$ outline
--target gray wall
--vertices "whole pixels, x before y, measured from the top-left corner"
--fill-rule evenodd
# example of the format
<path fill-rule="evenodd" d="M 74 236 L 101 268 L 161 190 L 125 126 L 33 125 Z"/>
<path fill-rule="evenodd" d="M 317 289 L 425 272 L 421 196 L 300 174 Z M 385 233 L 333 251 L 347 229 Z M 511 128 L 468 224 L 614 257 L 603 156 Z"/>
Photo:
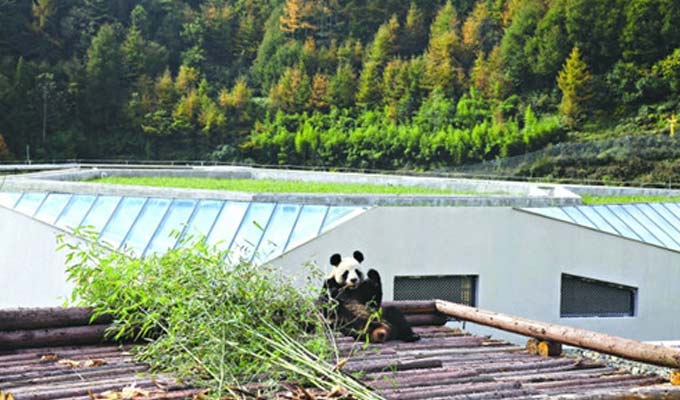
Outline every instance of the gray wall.
<path fill-rule="evenodd" d="M 680 254 L 675 252 L 570 224 L 534 215 L 510 208 L 426 208 L 422 207 L 394 208 L 374 208 L 271 262 L 287 270 L 296 270 L 303 262 L 311 260 L 328 271 L 328 258 L 334 251 L 349 255 L 354 249 L 361 249 L 366 257 L 365 266 L 377 268 L 383 275 L 385 298 L 392 299 L 394 275 L 479 274 L 478 307 L 544 321 L 585 328 L 640 340 L 665 340 L 680 339 L 680 321 L 677 317 L 678 297 L 680 282 Z M 638 287 L 637 316 L 624 318 L 559 318 L 561 273 L 566 273 Z M 519 342 L 526 339 L 468 324 L 467 328 L 475 333 L 490 334 Z"/>
<path fill-rule="evenodd" d="M 0 282 L 2 286 L 0 293 L 0 308 L 18 307 L 60 306 L 71 291 L 71 285 L 66 283 L 65 262 L 65 253 L 56 251 L 57 244 L 56 236 L 60 231 L 48 225 L 19 213 L 0 206 Z"/>

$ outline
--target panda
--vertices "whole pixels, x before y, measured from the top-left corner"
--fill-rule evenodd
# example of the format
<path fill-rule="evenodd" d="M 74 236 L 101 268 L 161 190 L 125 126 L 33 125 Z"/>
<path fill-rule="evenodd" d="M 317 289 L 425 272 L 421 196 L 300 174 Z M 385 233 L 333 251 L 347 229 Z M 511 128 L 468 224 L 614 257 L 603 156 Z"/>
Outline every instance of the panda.
<path fill-rule="evenodd" d="M 370 268 L 365 277 L 361 267 L 364 257 L 362 253 L 356 250 L 351 257 L 343 257 L 339 254 L 333 254 L 330 259 L 333 270 L 324 283 L 322 292 L 319 300 L 326 316 L 343 334 L 353 336 L 356 340 L 367 336 L 372 343 L 381 343 L 392 340 L 416 341 L 420 339 L 419 335 L 415 334 L 402 312 L 397 307 L 381 307 L 382 299 L 382 288 L 380 274 L 375 270 Z"/>

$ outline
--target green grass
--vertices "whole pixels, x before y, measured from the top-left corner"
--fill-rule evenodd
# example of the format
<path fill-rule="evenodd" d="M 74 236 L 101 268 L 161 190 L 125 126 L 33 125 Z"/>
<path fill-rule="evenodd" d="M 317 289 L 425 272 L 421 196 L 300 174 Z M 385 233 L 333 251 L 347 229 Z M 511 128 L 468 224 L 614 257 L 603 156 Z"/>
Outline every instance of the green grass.
<path fill-rule="evenodd" d="M 610 197 L 590 196 L 582 196 L 583 202 L 588 205 L 609 204 L 635 203 L 646 202 L 680 202 L 680 196 L 614 196 Z"/>
<path fill-rule="evenodd" d="M 106 177 L 90 181 L 97 183 L 129 185 L 219 190 L 250 192 L 302 193 L 335 193 L 358 194 L 471 194 L 442 189 L 435 189 L 419 187 L 395 186 L 347 183 L 304 182 L 300 181 L 281 181 L 265 179 L 258 180 L 250 179 L 221 179 L 177 177 Z"/>

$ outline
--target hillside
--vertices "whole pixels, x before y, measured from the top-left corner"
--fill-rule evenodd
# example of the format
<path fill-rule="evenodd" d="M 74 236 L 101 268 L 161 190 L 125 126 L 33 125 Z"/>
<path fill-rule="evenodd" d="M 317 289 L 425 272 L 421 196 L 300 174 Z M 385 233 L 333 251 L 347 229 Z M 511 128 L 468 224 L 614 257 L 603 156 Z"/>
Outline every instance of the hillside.
<path fill-rule="evenodd" d="M 414 2 L 365 0 L 201 0 L 183 1 L 146 0 L 0 0 L 0 160 L 89 158 L 162 159 L 200 159 L 277 164 L 378 169 L 453 170 L 487 161 L 513 158 L 528 153 L 543 155 L 521 168 L 500 171 L 511 175 L 586 178 L 597 180 L 674 181 L 675 162 L 662 157 L 672 115 L 679 110 L 680 62 L 680 11 L 674 0 L 423 0 Z M 567 168 L 551 155 L 555 144 L 579 152 L 584 143 L 630 139 L 639 144 L 625 158 L 599 157 L 597 169 Z M 648 140 L 634 139 L 641 136 L 655 136 Z"/>

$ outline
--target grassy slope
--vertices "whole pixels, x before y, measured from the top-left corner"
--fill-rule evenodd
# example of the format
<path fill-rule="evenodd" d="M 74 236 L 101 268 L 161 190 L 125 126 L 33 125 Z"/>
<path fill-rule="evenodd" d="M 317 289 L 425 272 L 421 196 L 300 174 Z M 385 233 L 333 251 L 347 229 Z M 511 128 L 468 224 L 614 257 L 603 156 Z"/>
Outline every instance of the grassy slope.
<path fill-rule="evenodd" d="M 217 179 L 207 178 L 161 177 L 107 177 L 92 181 L 98 183 L 166 187 L 201 189 L 255 192 L 302 193 L 323 193 L 400 194 L 470 194 L 447 190 L 418 187 L 394 186 L 363 184 L 310 182 L 242 179 Z"/>
<path fill-rule="evenodd" d="M 662 196 L 618 196 L 610 197 L 588 196 L 582 196 L 584 203 L 589 205 L 606 204 L 638 203 L 643 202 L 680 202 L 680 197 Z"/>

